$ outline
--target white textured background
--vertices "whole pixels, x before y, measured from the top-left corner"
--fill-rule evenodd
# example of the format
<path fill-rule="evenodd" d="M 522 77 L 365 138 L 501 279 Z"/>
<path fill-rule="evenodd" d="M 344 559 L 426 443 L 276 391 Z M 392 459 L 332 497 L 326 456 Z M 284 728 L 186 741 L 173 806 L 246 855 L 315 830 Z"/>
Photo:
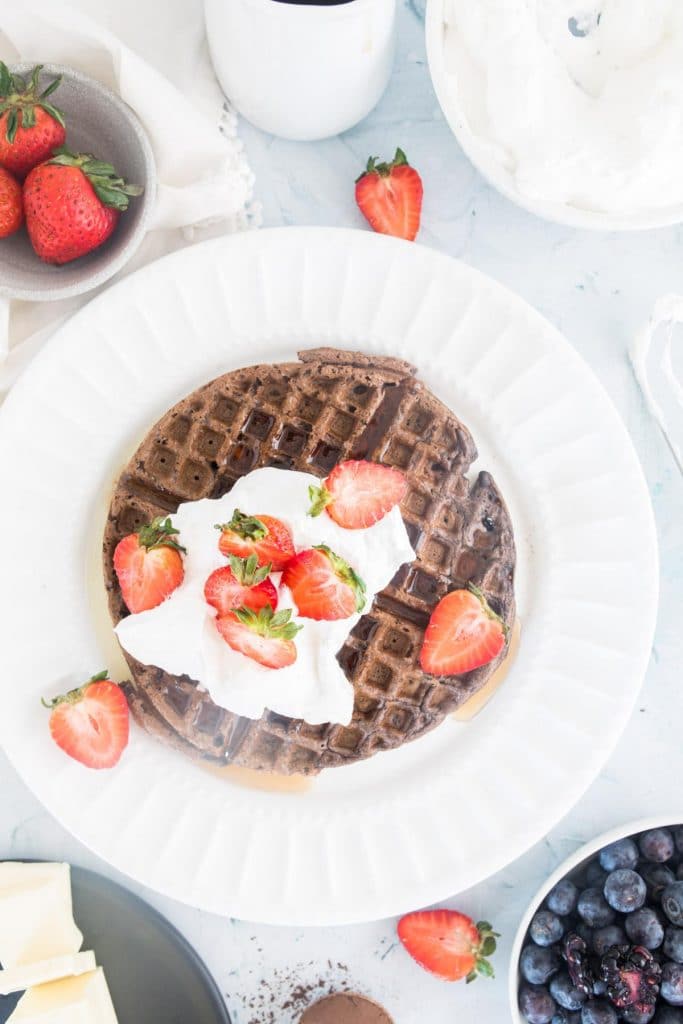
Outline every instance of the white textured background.
<path fill-rule="evenodd" d="M 423 175 L 425 192 L 421 241 L 478 267 L 518 292 L 557 325 L 595 370 L 622 413 L 644 465 L 656 513 L 660 543 L 662 588 L 658 628 L 648 675 L 635 713 L 612 759 L 581 802 L 543 842 L 503 872 L 450 902 L 462 910 L 492 919 L 504 936 L 496 961 L 497 981 L 450 987 L 423 974 L 396 946 L 394 920 L 352 928 L 304 930 L 260 927 L 196 912 L 133 886 L 186 934 L 216 975 L 236 1024 L 289 1024 L 298 1020 L 306 999 L 337 984 L 365 991 L 385 1003 L 399 1024 L 496 1024 L 508 1019 L 506 981 L 508 947 L 523 909 L 544 877 L 580 843 L 612 825 L 672 808 L 683 822 L 681 718 L 683 671 L 683 481 L 642 403 L 625 352 L 635 330 L 646 320 L 656 295 L 683 289 L 682 228 L 628 235 L 579 232 L 547 224 L 518 209 L 488 188 L 460 151 L 440 113 L 428 76 L 421 22 L 408 4 L 401 7 L 399 50 L 394 78 L 380 106 L 359 128 L 339 138 L 314 145 L 278 141 L 242 124 L 242 131 L 264 209 L 264 225 L 313 224 L 364 226 L 353 200 L 353 182 L 369 154 L 389 158 L 400 144 Z M 0 857 L 33 856 L 69 860 L 126 882 L 75 841 L 44 812 L 0 754 Z"/>

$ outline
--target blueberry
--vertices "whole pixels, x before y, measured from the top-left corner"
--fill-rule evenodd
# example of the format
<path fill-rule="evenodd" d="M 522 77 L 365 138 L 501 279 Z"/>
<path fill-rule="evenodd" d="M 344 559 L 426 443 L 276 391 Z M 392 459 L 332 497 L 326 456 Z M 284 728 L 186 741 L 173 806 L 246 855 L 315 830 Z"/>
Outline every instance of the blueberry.
<path fill-rule="evenodd" d="M 673 829 L 673 834 L 675 846 L 678 853 L 683 854 L 683 826 L 680 825 Z"/>
<path fill-rule="evenodd" d="M 643 863 L 639 869 L 639 873 L 646 883 L 648 900 L 658 902 L 664 889 L 670 884 L 676 880 L 676 877 L 671 869 L 663 864 Z"/>
<path fill-rule="evenodd" d="M 639 874 L 629 869 L 617 869 L 610 874 L 605 882 L 604 895 L 607 902 L 613 909 L 623 913 L 630 913 L 642 907 L 646 898 L 646 884 Z"/>
<path fill-rule="evenodd" d="M 552 975 L 559 970 L 559 957 L 555 950 L 534 945 L 528 945 L 522 952 L 519 965 L 521 973 L 525 980 L 533 985 L 544 985 Z"/>
<path fill-rule="evenodd" d="M 531 922 L 529 929 L 529 934 L 531 938 L 537 945 L 545 947 L 553 945 L 561 939 L 564 933 L 564 925 L 558 916 L 550 911 L 546 910 L 540 910 L 534 917 Z"/>
<path fill-rule="evenodd" d="M 594 996 L 605 996 L 607 992 L 607 985 L 605 981 L 601 979 L 597 979 L 593 981 L 592 991 Z"/>
<path fill-rule="evenodd" d="M 618 1024 L 618 1019 L 617 1014 L 613 1007 L 607 1002 L 599 999 L 592 999 L 587 1002 L 582 1009 L 581 1014 L 581 1024 Z"/>
<path fill-rule="evenodd" d="M 683 860 L 678 866 L 676 870 L 676 879 L 680 881 L 681 880 L 683 880 Z"/>
<path fill-rule="evenodd" d="M 555 1013 L 556 1005 L 546 988 L 530 985 L 523 985 L 519 993 L 519 1007 L 522 1014 L 530 1024 L 550 1024 Z"/>
<path fill-rule="evenodd" d="M 604 927 L 614 922 L 615 916 L 612 909 L 607 903 L 600 889 L 589 888 L 580 893 L 578 903 L 578 913 L 587 925 L 594 928 Z"/>
<path fill-rule="evenodd" d="M 661 898 L 662 909 L 672 924 L 679 926 L 683 925 L 683 881 L 676 881 L 667 886 L 662 893 Z"/>
<path fill-rule="evenodd" d="M 596 887 L 602 889 L 608 873 L 601 866 L 599 860 L 594 860 L 587 866 L 585 877 L 586 883 L 586 887 Z"/>
<path fill-rule="evenodd" d="M 634 841 L 628 837 L 617 841 L 603 849 L 600 853 L 599 858 L 602 868 L 609 873 L 615 870 L 625 868 L 632 869 L 636 867 L 640 858 L 638 849 Z"/>
<path fill-rule="evenodd" d="M 551 1024 L 580 1024 L 581 1020 L 580 1012 L 576 1012 L 568 1011 L 560 1007 L 556 1012 L 551 1021 Z"/>
<path fill-rule="evenodd" d="M 625 918 L 625 930 L 632 943 L 653 951 L 660 947 L 664 939 L 664 928 L 659 915 L 656 911 L 648 907 L 643 907 Z"/>
<path fill-rule="evenodd" d="M 611 925 L 594 931 L 592 941 L 592 947 L 594 952 L 601 958 L 613 945 L 622 945 L 627 944 L 627 940 L 625 932 L 617 925 Z"/>
<path fill-rule="evenodd" d="M 580 1010 L 586 999 L 586 995 L 574 986 L 568 972 L 564 971 L 554 976 L 550 983 L 550 993 L 559 1006 L 567 1010 Z"/>
<path fill-rule="evenodd" d="M 589 927 L 583 921 L 579 921 L 572 929 L 586 944 L 589 948 L 592 946 L 594 934 L 593 929 Z"/>
<path fill-rule="evenodd" d="M 683 1024 L 683 1011 L 669 1006 L 662 1006 L 658 1009 L 654 1020 L 654 1024 Z"/>
<path fill-rule="evenodd" d="M 683 929 L 669 925 L 666 929 L 663 946 L 663 952 L 665 956 L 676 963 L 683 964 Z"/>
<path fill-rule="evenodd" d="M 670 860 L 674 856 L 675 850 L 674 838 L 668 829 L 657 828 L 642 833 L 637 841 L 643 858 L 654 863 L 663 863 Z"/>
<path fill-rule="evenodd" d="M 570 914 L 575 910 L 578 898 L 578 889 L 571 880 L 565 878 L 556 884 L 547 896 L 546 903 L 549 910 L 558 915 L 562 916 L 566 916 Z"/>
<path fill-rule="evenodd" d="M 627 1024 L 648 1024 L 653 1019 L 656 1008 L 654 1005 L 645 1010 L 637 1010 L 634 1006 L 621 1011 L 621 1020 Z"/>
<path fill-rule="evenodd" d="M 683 965 L 667 961 L 662 970 L 660 993 L 662 998 L 671 1005 L 676 1006 L 683 1006 Z"/>

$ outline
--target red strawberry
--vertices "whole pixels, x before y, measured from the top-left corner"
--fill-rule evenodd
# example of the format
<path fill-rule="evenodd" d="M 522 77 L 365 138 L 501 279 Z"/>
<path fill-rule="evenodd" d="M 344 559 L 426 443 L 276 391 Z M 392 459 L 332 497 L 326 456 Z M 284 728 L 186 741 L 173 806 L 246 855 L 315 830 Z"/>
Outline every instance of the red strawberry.
<path fill-rule="evenodd" d="M 24 185 L 24 204 L 28 233 L 34 249 L 38 256 L 47 263 L 61 265 L 83 256 L 102 245 L 114 231 L 121 212 L 128 208 L 129 197 L 140 195 L 143 190 L 138 186 L 130 185 L 118 176 L 112 165 L 85 154 L 75 155 L 62 148 L 57 150 L 53 158 L 37 166 L 29 173 Z"/>
<path fill-rule="evenodd" d="M 300 616 L 317 620 L 335 620 L 349 617 L 365 608 L 366 590 L 364 582 L 348 564 L 325 545 L 319 545 L 300 552 L 289 562 L 281 581 L 289 587 Z"/>
<path fill-rule="evenodd" d="M 508 627 L 490 607 L 481 591 L 471 585 L 469 589 L 453 591 L 440 600 L 432 612 L 426 631 L 420 655 L 420 663 L 423 670 L 429 674 L 446 676 L 463 674 L 492 661 L 504 648 Z"/>
<path fill-rule="evenodd" d="M 48 97 L 60 86 L 61 76 L 57 77 L 40 93 L 38 81 L 43 65 L 35 66 L 28 84 L 21 76 L 12 74 L 4 63 L 0 61 L 0 164 L 22 180 L 31 169 L 49 158 L 57 148 L 63 145 L 65 140 L 65 127 L 62 113 L 49 102 Z"/>
<path fill-rule="evenodd" d="M 274 613 L 270 606 L 266 605 L 257 612 L 248 608 L 239 608 L 228 615 L 219 617 L 215 622 L 221 634 L 230 647 L 268 668 L 277 669 L 293 664 L 297 657 L 297 650 L 293 639 L 302 627 L 291 621 L 291 610 L 287 609 Z"/>
<path fill-rule="evenodd" d="M 175 539 L 179 532 L 172 527 L 170 518 L 157 517 L 138 532 L 124 537 L 117 546 L 114 553 L 114 566 L 124 600 L 130 612 L 138 613 L 158 606 L 180 585 L 184 577 L 184 569 L 181 553 L 186 551 Z"/>
<path fill-rule="evenodd" d="M 56 744 L 71 757 L 90 768 L 99 769 L 111 768 L 117 764 L 129 740 L 129 712 L 127 700 L 120 687 L 108 679 L 106 671 L 95 676 L 86 684 L 50 701 L 43 700 L 43 705 L 51 709 L 50 732 Z"/>
<path fill-rule="evenodd" d="M 324 510 L 339 525 L 348 529 L 367 528 L 380 520 L 397 504 L 403 499 L 407 490 L 407 481 L 403 473 L 394 468 L 367 461 L 346 461 L 336 466 L 321 487 L 309 486 L 309 497 L 312 503 L 308 515 L 317 516 Z"/>
<path fill-rule="evenodd" d="M 230 565 L 219 568 L 212 573 L 205 584 L 204 593 L 207 603 L 216 609 L 219 615 L 226 615 L 242 606 L 257 611 L 268 603 L 274 611 L 277 607 L 278 599 L 276 588 L 268 577 L 271 570 L 271 565 L 258 567 L 257 555 L 253 554 L 247 559 L 241 559 L 234 555 L 230 555 Z"/>
<path fill-rule="evenodd" d="M 220 551 L 227 556 L 232 554 L 242 558 L 246 558 L 256 553 L 259 565 L 270 564 L 272 571 L 281 571 L 295 554 L 294 542 L 290 530 L 279 519 L 267 515 L 249 516 L 235 508 L 231 522 L 215 526 L 222 533 L 219 542 Z"/>
<path fill-rule="evenodd" d="M 465 977 L 468 983 L 475 980 L 479 974 L 493 979 L 494 971 L 487 957 L 495 952 L 498 933 L 494 932 L 488 922 L 481 922 L 475 925 L 471 918 L 458 912 L 442 909 L 412 913 L 403 917 L 398 923 L 398 936 L 408 953 L 424 968 L 444 980 L 457 981 Z"/>
<path fill-rule="evenodd" d="M 356 180 L 355 193 L 356 201 L 361 211 L 376 232 L 392 235 L 413 241 L 419 231 L 423 192 L 422 181 L 417 171 L 409 165 L 406 156 L 398 147 L 392 163 L 377 163 L 377 158 L 369 158 L 365 172 Z"/>
<path fill-rule="evenodd" d="M 22 194 L 21 187 L 8 171 L 0 166 L 0 238 L 5 238 L 15 233 L 24 221 Z"/>

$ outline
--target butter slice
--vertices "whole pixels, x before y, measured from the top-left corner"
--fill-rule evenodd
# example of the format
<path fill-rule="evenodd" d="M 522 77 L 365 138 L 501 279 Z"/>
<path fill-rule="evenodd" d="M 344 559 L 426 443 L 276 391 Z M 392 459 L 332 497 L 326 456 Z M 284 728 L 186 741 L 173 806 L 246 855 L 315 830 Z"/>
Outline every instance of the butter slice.
<path fill-rule="evenodd" d="M 48 959 L 25 965 L 16 966 L 0 971 L 0 996 L 24 991 L 32 987 L 93 971 L 96 967 L 96 961 L 94 952 L 82 952 Z"/>
<path fill-rule="evenodd" d="M 8 1019 L 7 1024 L 118 1024 L 102 967 L 96 970 L 76 977 L 53 982 L 29 989 L 20 1000 L 14 1011 Z"/>
<path fill-rule="evenodd" d="M 0 866 L 0 963 L 5 969 L 27 965 L 75 953 L 81 948 L 83 938 L 73 919 L 70 872 L 69 864 L 25 864 L 17 862 L 2 862 Z"/>

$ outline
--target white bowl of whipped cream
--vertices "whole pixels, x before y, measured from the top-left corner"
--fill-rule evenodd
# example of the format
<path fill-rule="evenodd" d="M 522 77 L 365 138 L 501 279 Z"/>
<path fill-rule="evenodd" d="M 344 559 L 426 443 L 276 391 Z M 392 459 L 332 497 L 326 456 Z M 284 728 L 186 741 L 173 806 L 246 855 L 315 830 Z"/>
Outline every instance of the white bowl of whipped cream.
<path fill-rule="evenodd" d="M 490 183 L 519 205 L 547 219 L 577 227 L 616 230 L 653 228 L 683 221 L 683 2 L 674 0 L 429 0 L 426 19 L 427 47 L 431 76 L 443 113 L 466 155 Z"/>

